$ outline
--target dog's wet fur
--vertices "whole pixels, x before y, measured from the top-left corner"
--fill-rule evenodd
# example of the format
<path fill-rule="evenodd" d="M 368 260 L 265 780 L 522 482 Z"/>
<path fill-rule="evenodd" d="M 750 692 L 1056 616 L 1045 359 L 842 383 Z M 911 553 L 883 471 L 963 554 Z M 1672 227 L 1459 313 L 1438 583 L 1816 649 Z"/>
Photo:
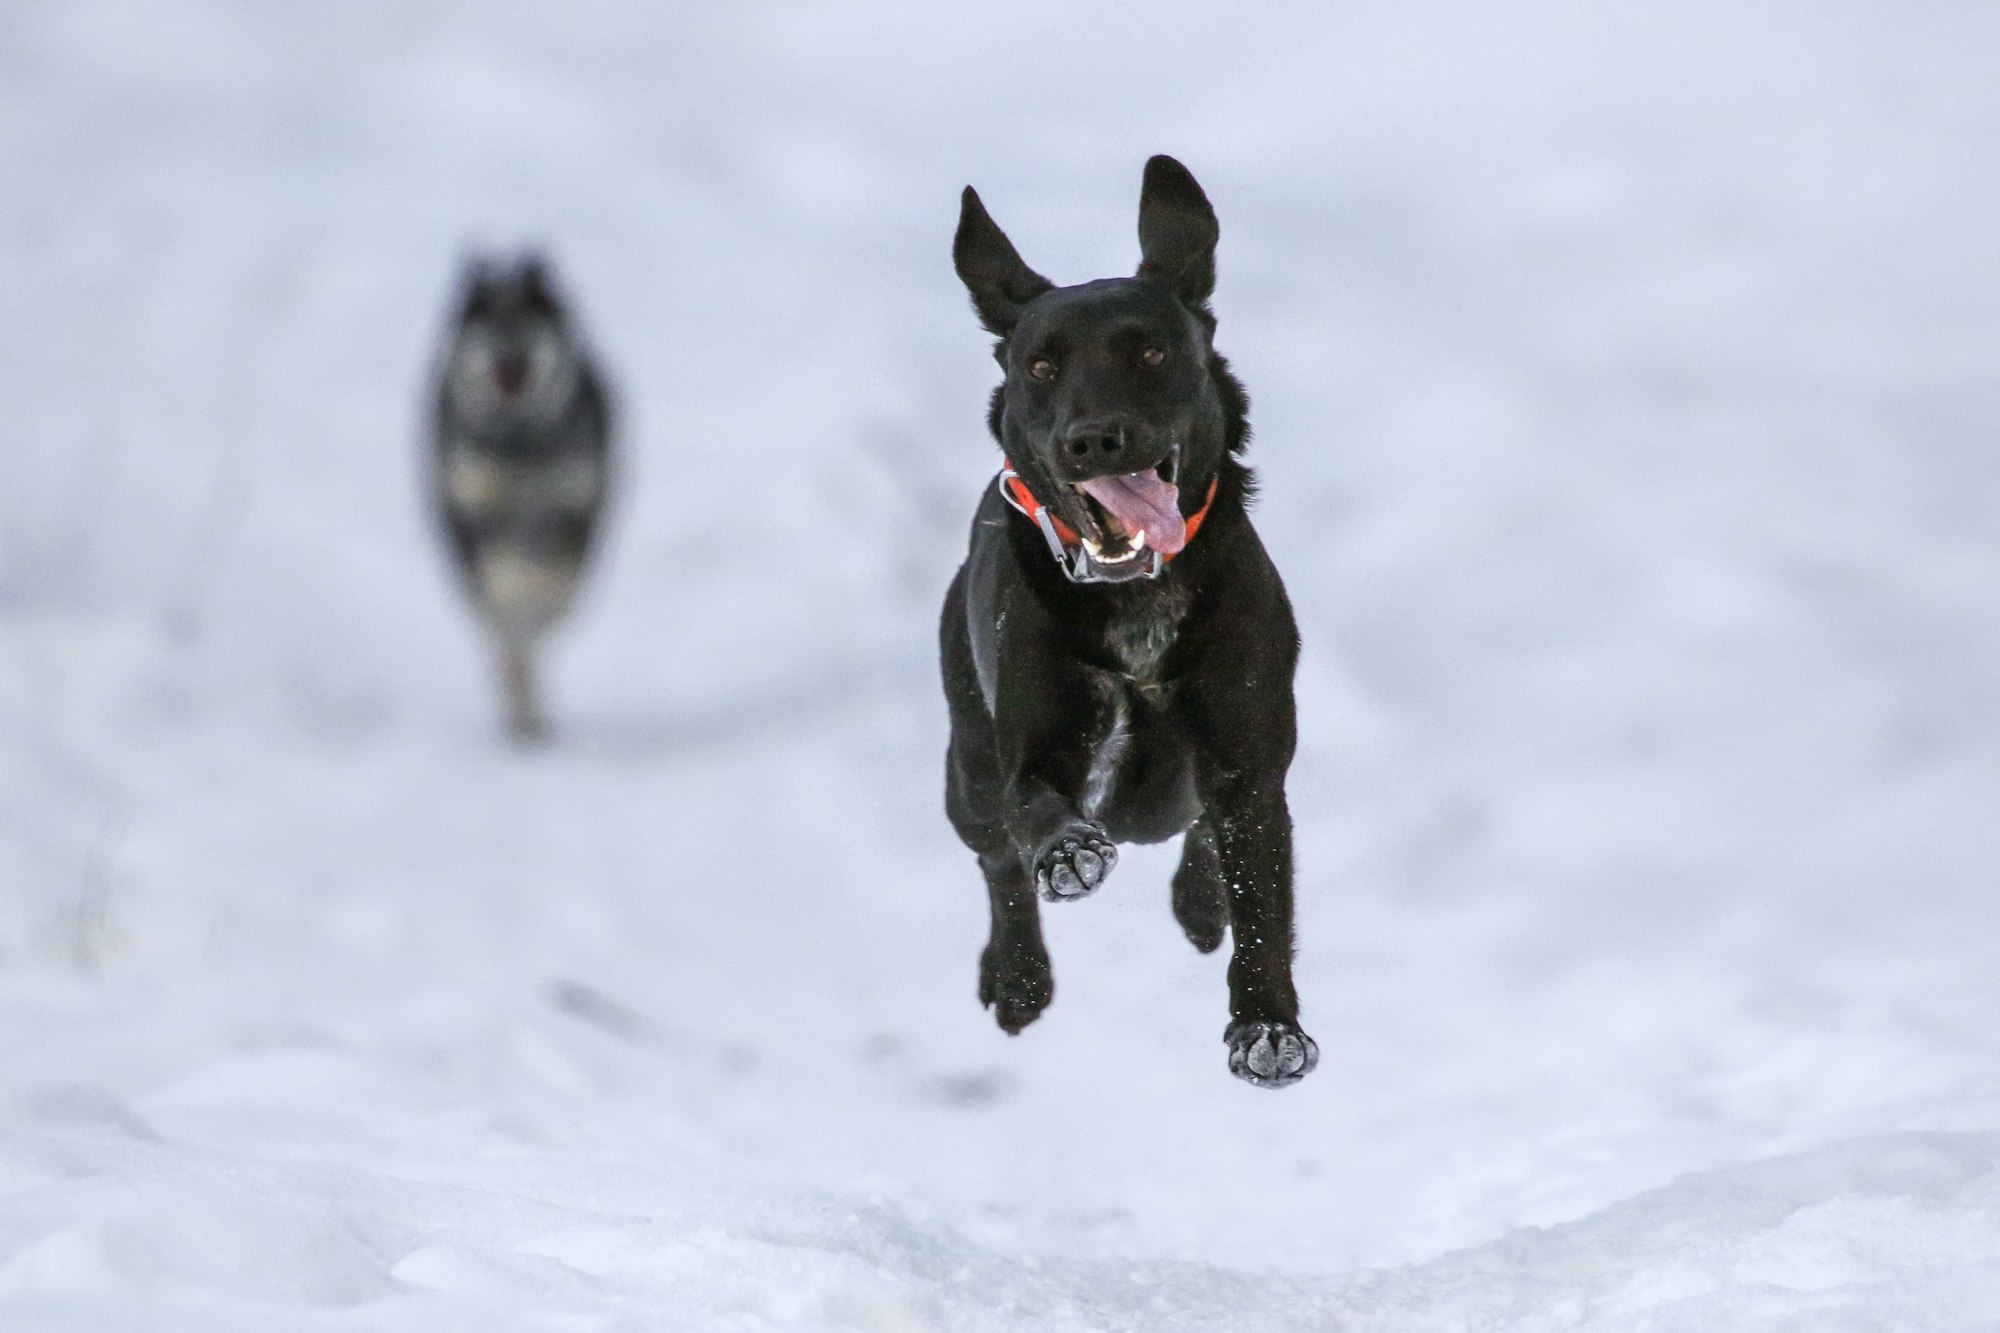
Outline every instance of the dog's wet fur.
<path fill-rule="evenodd" d="M 600 524 L 609 488 L 611 413 L 604 383 L 561 298 L 545 260 L 532 253 L 515 258 L 475 257 L 467 262 L 440 364 L 434 400 L 432 492 L 444 533 L 465 590 L 494 644 L 509 735 L 523 744 L 543 741 L 549 728 L 537 685 L 537 658 L 545 639 L 568 612 Z"/>
<path fill-rule="evenodd" d="M 988 426 L 1031 493 L 1078 525 L 1092 520 L 1077 483 L 1152 469 L 1177 484 L 1181 514 L 1194 515 L 1214 484 L 1213 500 L 1198 533 L 1153 579 L 1071 583 L 1036 527 L 989 486 L 974 518 L 968 555 L 946 595 L 941 624 L 942 671 L 951 717 L 945 804 L 954 829 L 978 858 L 988 886 L 992 930 L 979 964 L 979 997 L 1009 1034 L 1021 1032 L 1051 1001 L 1054 986 L 1037 901 L 1077 899 L 1100 887 L 1116 863 L 1116 844 L 1184 837 L 1171 908 L 1191 943 L 1206 953 L 1230 934 L 1228 1067 L 1256 1086 L 1287 1087 L 1313 1070 L 1318 1048 L 1301 1028 L 1293 974 L 1292 826 L 1284 788 L 1296 741 L 1293 681 L 1299 643 L 1289 598 L 1246 513 L 1253 477 L 1239 458 L 1248 438 L 1247 395 L 1212 344 L 1217 219 L 1202 189 L 1182 164 L 1162 155 L 1147 163 L 1139 212 L 1142 262 L 1136 275 L 1059 288 L 1027 266 L 968 186 L 952 254 L 1005 375 L 992 397 Z"/>

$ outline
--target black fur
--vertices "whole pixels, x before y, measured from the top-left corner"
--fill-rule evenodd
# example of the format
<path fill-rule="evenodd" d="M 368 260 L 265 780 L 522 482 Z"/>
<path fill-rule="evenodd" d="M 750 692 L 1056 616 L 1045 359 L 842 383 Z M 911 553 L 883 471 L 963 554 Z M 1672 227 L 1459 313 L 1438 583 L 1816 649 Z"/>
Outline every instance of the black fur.
<path fill-rule="evenodd" d="M 974 519 L 968 556 L 946 596 L 941 627 L 942 672 L 952 720 L 946 787 L 947 814 L 986 874 L 992 930 L 980 964 L 980 997 L 1008 1033 L 1018 1033 L 1049 1004 L 1054 988 L 1036 900 L 1083 897 L 1111 872 L 1118 842 L 1156 842 L 1186 832 L 1171 901 L 1186 935 L 1205 952 L 1232 934 L 1227 1040 L 1231 1072 L 1262 1086 L 1287 1086 L 1312 1070 L 1318 1051 L 1301 1028 L 1292 976 L 1292 827 L 1283 787 L 1296 742 L 1292 685 L 1299 641 L 1286 592 L 1246 513 L 1252 478 L 1239 456 L 1248 438 L 1246 393 L 1212 345 L 1216 217 L 1198 184 L 1180 163 L 1161 155 L 1148 162 L 1140 207 L 1141 264 L 1137 276 L 1059 288 L 1027 267 L 971 188 L 965 190 L 953 258 L 1006 375 L 990 402 L 989 426 L 1019 474 L 1040 501 L 1068 515 L 1078 504 L 1075 482 L 1102 476 L 1177 467 L 1181 512 L 1193 515 L 1215 480 L 1214 501 L 1197 535 L 1155 578 L 1098 584 L 1070 583 L 1036 527 L 988 488 Z"/>

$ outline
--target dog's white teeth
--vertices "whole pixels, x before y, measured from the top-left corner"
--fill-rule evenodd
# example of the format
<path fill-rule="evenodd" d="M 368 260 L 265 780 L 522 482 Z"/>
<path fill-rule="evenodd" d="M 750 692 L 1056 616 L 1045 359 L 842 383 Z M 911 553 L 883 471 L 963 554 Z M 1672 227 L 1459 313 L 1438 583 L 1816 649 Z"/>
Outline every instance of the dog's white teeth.
<path fill-rule="evenodd" d="M 1147 535 L 1143 527 L 1132 540 L 1131 554 L 1135 556 L 1145 549 L 1147 540 Z"/>
<path fill-rule="evenodd" d="M 1131 546 L 1117 555 L 1107 555 L 1097 542 L 1087 537 L 1083 538 L 1084 545 L 1094 559 L 1101 564 L 1119 564 L 1136 558 L 1144 547 L 1144 536 L 1143 531 Z"/>

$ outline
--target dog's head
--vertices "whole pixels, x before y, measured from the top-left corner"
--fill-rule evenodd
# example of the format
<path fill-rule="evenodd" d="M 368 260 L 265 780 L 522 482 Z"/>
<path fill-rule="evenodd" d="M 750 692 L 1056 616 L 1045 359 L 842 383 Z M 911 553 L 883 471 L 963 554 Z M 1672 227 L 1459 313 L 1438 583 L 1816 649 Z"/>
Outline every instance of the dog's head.
<path fill-rule="evenodd" d="M 1231 445 L 1225 394 L 1238 393 L 1211 345 L 1215 322 L 1207 304 L 1214 285 L 1218 223 L 1205 194 L 1186 168 L 1169 156 L 1154 156 L 1146 166 L 1138 219 L 1142 259 L 1136 275 L 1059 288 L 1026 265 L 970 186 L 964 191 L 953 259 L 984 327 L 1000 339 L 995 354 L 1006 374 L 993 402 L 992 429 L 1029 488 L 1077 530 L 1099 564 L 1116 567 L 1150 548 L 1172 556 L 1185 542 L 1185 509 L 1197 506 Z"/>
<path fill-rule="evenodd" d="M 568 320 L 545 259 L 532 252 L 515 258 L 473 257 L 463 270 L 456 323 L 447 357 L 446 375 L 449 389 L 462 410 L 483 415 L 534 417 L 561 409 L 574 389 L 577 367 Z"/>

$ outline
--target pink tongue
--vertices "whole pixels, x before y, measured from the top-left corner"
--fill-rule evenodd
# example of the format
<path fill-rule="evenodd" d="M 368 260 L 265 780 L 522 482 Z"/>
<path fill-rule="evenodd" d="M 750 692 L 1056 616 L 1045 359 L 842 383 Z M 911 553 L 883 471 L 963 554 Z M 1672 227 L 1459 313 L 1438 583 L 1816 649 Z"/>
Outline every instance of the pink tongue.
<path fill-rule="evenodd" d="M 1144 532 L 1147 546 L 1169 556 L 1178 553 L 1186 543 L 1186 523 L 1177 506 L 1177 487 L 1159 478 L 1155 470 L 1149 469 L 1143 472 L 1096 478 L 1079 483 L 1080 488 L 1099 503 L 1117 522 L 1128 538 Z"/>

